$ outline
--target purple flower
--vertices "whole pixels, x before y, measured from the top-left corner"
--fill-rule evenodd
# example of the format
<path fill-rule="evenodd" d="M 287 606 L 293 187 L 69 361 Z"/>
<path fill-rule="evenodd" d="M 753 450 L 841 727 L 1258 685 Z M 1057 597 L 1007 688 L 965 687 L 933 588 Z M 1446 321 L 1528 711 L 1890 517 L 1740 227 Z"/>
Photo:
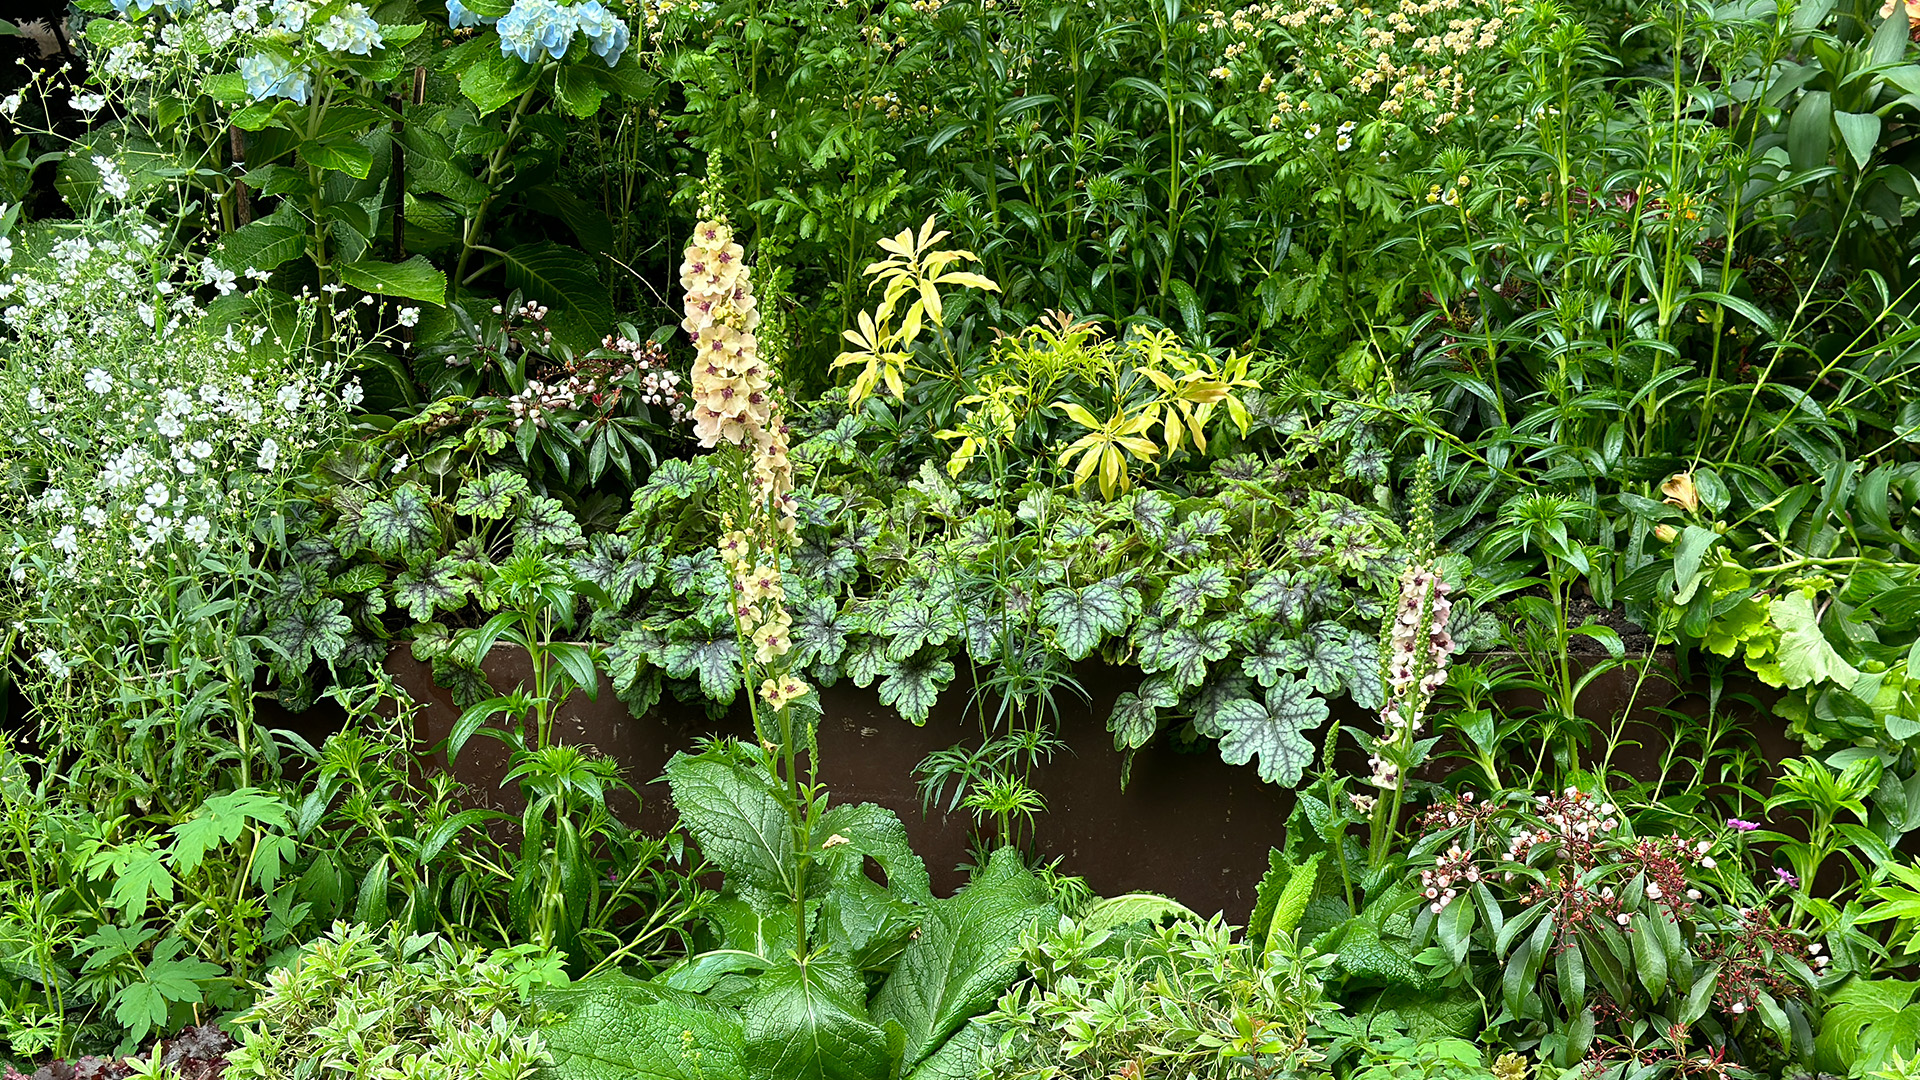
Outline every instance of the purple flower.
<path fill-rule="evenodd" d="M 1741 832 L 1755 831 L 1761 827 L 1761 823 L 1735 818 L 1729 818 L 1726 823 L 1728 828 Z"/>
<path fill-rule="evenodd" d="M 1784 868 L 1774 867 L 1774 873 L 1781 883 L 1790 887 L 1799 885 L 1799 879 L 1792 873 Z"/>

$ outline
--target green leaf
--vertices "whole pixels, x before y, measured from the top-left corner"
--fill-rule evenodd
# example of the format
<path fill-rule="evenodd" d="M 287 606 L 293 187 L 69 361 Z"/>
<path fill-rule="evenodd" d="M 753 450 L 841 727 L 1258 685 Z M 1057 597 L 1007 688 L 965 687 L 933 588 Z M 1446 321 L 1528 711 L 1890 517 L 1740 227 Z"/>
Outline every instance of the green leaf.
<path fill-rule="evenodd" d="M 927 645 L 942 645 L 952 640 L 961 631 L 957 613 L 948 605 L 933 606 L 916 600 L 896 598 L 888 607 L 886 613 L 875 628 L 892 639 L 888 647 L 889 658 L 896 660 L 906 660 Z"/>
<path fill-rule="evenodd" d="M 924 725 L 941 690 L 953 679 L 955 672 L 953 663 L 944 657 L 926 656 L 900 661 L 887 661 L 883 669 L 886 673 L 879 687 L 879 699 L 882 704 L 894 708 L 905 718 L 917 725 Z"/>
<path fill-rule="evenodd" d="M 551 1080 L 706 1080 L 747 1075 L 747 1058 L 740 1021 L 736 1013 L 715 1007 L 696 996 L 613 973 L 537 994 L 539 1007 L 565 1013 L 565 1019 L 540 1030 L 555 1064 L 541 1075 Z"/>
<path fill-rule="evenodd" d="M 872 1015 L 876 1023 L 898 1022 L 907 1034 L 903 1068 L 912 1071 L 970 1018 L 988 1009 L 1020 971 L 1015 954 L 1022 933 L 1037 920 L 1053 917 L 1047 889 L 1025 867 L 1015 849 L 1003 848 L 995 851 L 973 881 L 952 898 L 935 902 L 928 910 L 918 937 L 908 946 L 894 970 L 873 1000 Z"/>
<path fill-rule="evenodd" d="M 669 677 L 679 679 L 697 678 L 702 691 L 708 698 L 718 702 L 731 702 L 739 688 L 741 655 L 737 634 L 729 625 L 705 630 L 692 620 L 682 620 L 669 631 L 669 638 L 660 655 L 660 664 Z"/>
<path fill-rule="evenodd" d="M 1830 120 L 1832 112 L 1831 95 L 1826 91 L 1810 91 L 1805 94 L 1789 120 L 1787 132 L 1787 146 L 1792 167 L 1797 172 L 1807 172 L 1827 164 L 1831 139 Z"/>
<path fill-rule="evenodd" d="M 564 109 L 574 117 L 582 119 L 590 117 L 596 113 L 608 92 L 594 77 L 591 71 L 581 65 L 564 65 L 559 69 L 556 79 L 556 97 Z"/>
<path fill-rule="evenodd" d="M 374 260 L 337 263 L 333 268 L 343 283 L 367 293 L 414 300 L 442 307 L 446 303 L 447 279 L 443 272 L 433 267 L 424 256 L 416 255 L 402 263 L 391 263 Z"/>
<path fill-rule="evenodd" d="M 1110 578 L 1077 590 L 1060 586 L 1049 590 L 1039 598 L 1038 616 L 1041 626 L 1053 632 L 1060 651 L 1069 659 L 1079 661 L 1090 655 L 1108 635 L 1122 635 L 1133 618 L 1140 614 L 1141 600 L 1139 592 Z"/>
<path fill-rule="evenodd" d="M 1831 995 L 1815 1045 L 1821 1070 L 1839 1075 L 1866 1075 L 1884 1066 L 1893 1052 L 1911 1056 L 1920 1041 L 1920 1010 L 1909 1005 L 1920 983 L 1886 979 L 1855 979 Z"/>
<path fill-rule="evenodd" d="M 1205 679 L 1208 663 L 1224 658 L 1231 649 L 1229 628 L 1222 620 L 1194 626 L 1160 625 L 1143 630 L 1138 636 L 1141 668 L 1148 673 L 1166 673 L 1172 676 L 1174 684 L 1180 691 L 1197 686 Z"/>
<path fill-rule="evenodd" d="M 1077 925 L 1082 932 L 1088 934 L 1129 926 L 1139 922 L 1158 923 L 1166 919 L 1199 918 L 1191 909 L 1170 898 L 1151 893 L 1142 892 L 1107 898 L 1098 901 L 1079 918 Z"/>
<path fill-rule="evenodd" d="M 394 599 L 396 604 L 404 608 L 415 622 L 431 621 L 437 612 L 454 609 L 463 605 L 472 585 L 471 581 L 457 572 L 459 564 L 449 555 L 433 562 L 409 569 L 394 580 Z"/>
<path fill-rule="evenodd" d="M 1858 168 L 1864 170 L 1874 153 L 1881 131 L 1881 117 L 1873 113 L 1858 113 L 1843 111 L 1834 111 L 1833 120 L 1841 135 L 1842 140 Z"/>
<path fill-rule="evenodd" d="M 1629 936 L 1636 974 L 1652 1000 L 1657 1002 L 1662 999 L 1668 982 L 1668 969 L 1666 948 L 1662 937 L 1647 914 L 1643 912 L 1632 915 L 1633 931 Z"/>
<path fill-rule="evenodd" d="M 828 952 L 775 968 L 756 978 L 753 993 L 744 1006 L 746 1060 L 753 1062 L 755 1075 L 791 1080 L 890 1080 L 895 1074 L 895 1059 L 886 1031 L 865 1017 L 865 988 L 858 971 L 843 958 Z"/>
<path fill-rule="evenodd" d="M 168 868 L 166 855 L 149 838 L 117 847 L 97 862 L 99 869 L 110 869 L 112 873 L 112 889 L 108 901 L 109 906 L 120 910 L 128 922 L 137 922 L 143 917 L 150 898 L 156 898 L 163 902 L 172 902 L 176 880 Z"/>
<path fill-rule="evenodd" d="M 1227 597 L 1233 588 L 1224 570 L 1214 565 L 1206 565 L 1170 579 L 1159 600 L 1158 614 L 1162 618 L 1175 618 L 1182 625 L 1191 625 L 1204 615 L 1208 600 Z"/>
<path fill-rule="evenodd" d="M 357 180 L 365 180 L 371 173 L 374 158 L 368 147 L 350 138 L 303 141 L 298 148 L 301 156 L 307 164 L 323 169 L 345 173 Z"/>
<path fill-rule="evenodd" d="M 583 253 L 548 240 L 514 247 L 505 252 L 503 260 L 507 289 L 521 291 L 525 298 L 551 307 L 548 321 L 555 336 L 582 353 L 595 347 L 603 335 L 613 328 L 614 315 L 611 301 L 594 261 Z"/>
<path fill-rule="evenodd" d="M 525 475 L 504 470 L 496 470 L 483 473 L 464 482 L 452 507 L 455 513 L 487 520 L 498 520 L 505 517 L 512 508 L 515 498 L 527 491 L 528 485 Z"/>
<path fill-rule="evenodd" d="M 291 668 L 302 671 L 316 659 L 329 660 L 337 658 L 346 645 L 348 635 L 352 630 L 352 620 L 342 613 L 344 604 L 335 597 L 324 597 L 312 603 L 292 606 L 271 620 L 265 628 L 265 635 L 285 650 Z"/>
<path fill-rule="evenodd" d="M 274 828 L 285 828 L 287 821 L 287 806 L 278 796 L 254 788 L 242 788 L 233 792 L 208 798 L 191 818 L 174 826 L 171 830 L 174 837 L 172 863 L 175 873 L 188 874 L 198 867 L 206 852 L 216 847 L 236 841 L 251 821 Z"/>
<path fill-rule="evenodd" d="M 1264 702 L 1244 697 L 1221 708 L 1215 719 L 1222 731 L 1219 754 L 1228 764 L 1245 764 L 1258 755 L 1257 771 L 1262 780 L 1286 787 L 1295 786 L 1314 757 L 1314 747 L 1302 734 L 1318 727 L 1329 716 L 1326 700 L 1313 695 L 1307 685 L 1284 675 L 1267 691 Z"/>
<path fill-rule="evenodd" d="M 1116 750 L 1137 749 L 1147 744 L 1157 732 L 1159 723 L 1159 710 L 1173 708 L 1179 703 L 1179 695 L 1166 676 L 1151 676 L 1143 681 L 1136 691 L 1124 692 L 1117 698 L 1108 721 L 1108 728 L 1114 735 Z"/>
<path fill-rule="evenodd" d="M 581 529 L 575 516 L 556 499 L 548 496 L 532 496 L 524 500 L 515 521 L 514 538 L 517 549 L 532 550 L 547 547 L 570 547 L 581 540 Z"/>
<path fill-rule="evenodd" d="M 801 884 L 795 877 L 794 841 L 791 823 L 777 793 L 763 772 L 716 749 L 696 757 L 681 753 L 670 760 L 665 771 L 673 803 L 705 857 L 734 880 L 786 898 L 798 895 Z"/>
<path fill-rule="evenodd" d="M 384 557 L 413 559 L 440 544 L 441 534 L 430 508 L 430 495 L 417 483 L 407 482 L 392 492 L 388 497 L 368 503 L 363 509 L 357 529 L 374 552 Z"/>
<path fill-rule="evenodd" d="M 1783 634 L 1775 652 L 1777 663 L 1789 689 L 1799 689 L 1816 683 L 1831 682 L 1844 688 L 1852 685 L 1859 673 L 1838 654 L 1820 628 L 1812 600 L 1805 592 L 1796 589 L 1776 598 L 1770 609 L 1772 620 Z"/>
<path fill-rule="evenodd" d="M 263 271 L 272 270 L 304 254 L 307 234 L 305 229 L 268 218 L 259 220 L 237 229 L 222 238 L 217 253 L 217 260 L 221 265 L 237 274 L 250 268 Z"/>
<path fill-rule="evenodd" d="M 533 88 L 537 83 L 539 67 L 520 62 L 517 57 L 506 56 L 497 51 L 483 52 L 479 61 L 469 63 L 461 70 L 459 80 L 462 94 L 475 105 L 479 113 L 483 117 L 502 108 Z"/>

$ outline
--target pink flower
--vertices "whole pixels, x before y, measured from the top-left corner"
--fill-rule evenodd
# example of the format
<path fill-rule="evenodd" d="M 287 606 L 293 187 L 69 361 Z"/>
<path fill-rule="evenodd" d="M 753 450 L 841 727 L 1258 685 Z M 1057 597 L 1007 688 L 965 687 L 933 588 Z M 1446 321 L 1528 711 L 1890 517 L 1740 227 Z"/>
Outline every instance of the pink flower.
<path fill-rule="evenodd" d="M 1726 822 L 1727 827 L 1735 831 L 1746 832 L 1757 830 L 1761 827 L 1760 823 L 1736 818 L 1729 818 Z"/>

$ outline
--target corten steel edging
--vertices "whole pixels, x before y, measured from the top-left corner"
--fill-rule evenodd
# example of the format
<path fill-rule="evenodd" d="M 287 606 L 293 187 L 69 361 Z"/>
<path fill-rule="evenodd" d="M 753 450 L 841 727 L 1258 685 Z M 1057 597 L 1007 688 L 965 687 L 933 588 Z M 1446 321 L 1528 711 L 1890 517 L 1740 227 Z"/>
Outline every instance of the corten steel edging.
<path fill-rule="evenodd" d="M 1127 789 L 1119 788 L 1123 760 L 1104 724 L 1115 697 L 1139 683 L 1137 671 L 1085 664 L 1076 672 L 1093 700 L 1063 699 L 1058 734 L 1069 748 L 1039 770 L 1033 784 L 1047 799 L 1033 839 L 1041 857 L 1062 857 L 1064 872 L 1083 876 L 1103 896 L 1147 889 L 1172 896 L 1205 915 L 1220 911 L 1243 923 L 1293 801 L 1291 792 L 1260 781 L 1253 767 L 1225 765 L 1209 740 L 1190 753 L 1157 743 L 1134 754 Z M 820 692 L 824 714 L 819 733 L 820 778 L 836 802 L 875 802 L 897 812 L 943 895 L 963 883 L 970 825 L 967 814 L 922 813 L 913 767 L 930 752 L 979 738 L 978 723 L 967 711 L 968 679 L 965 669 L 936 704 L 927 723 L 917 728 L 880 703 L 875 689 L 860 690 L 845 682 Z M 662 832 L 676 820 L 664 785 L 655 783 L 669 757 L 707 735 L 749 735 L 750 724 L 741 706 L 714 722 L 702 708 L 668 698 L 643 717 L 633 718 L 603 676 L 596 700 L 578 694 L 559 710 L 557 739 L 593 746 L 619 763 L 625 778 L 641 790 L 640 804 L 624 793 L 611 802 L 621 819 L 645 831 Z M 1627 735 L 1645 744 L 1616 755 L 1615 766 L 1634 775 L 1652 777 L 1675 722 L 1657 711 L 1674 705 L 1677 690 L 1656 678 L 1641 681 L 1624 672 L 1601 675 L 1581 698 L 1581 712 L 1601 724 L 1631 707 Z M 385 667 L 420 706 L 415 730 L 426 747 L 443 740 L 459 713 L 447 691 L 432 684 L 430 667 L 397 648 Z M 517 791 L 500 788 L 508 752 L 496 739 L 470 739 L 451 771 L 469 787 L 470 800 L 513 813 L 522 808 Z M 524 651 L 502 646 L 489 659 L 485 672 L 496 689 L 507 690 L 530 675 Z M 1778 723 L 1761 718 L 1757 739 L 1768 762 L 1795 752 Z M 1333 719 L 1372 730 L 1371 717 L 1345 700 L 1334 702 Z M 1348 749 L 1340 757 L 1348 772 L 1364 776 L 1364 758 Z"/>

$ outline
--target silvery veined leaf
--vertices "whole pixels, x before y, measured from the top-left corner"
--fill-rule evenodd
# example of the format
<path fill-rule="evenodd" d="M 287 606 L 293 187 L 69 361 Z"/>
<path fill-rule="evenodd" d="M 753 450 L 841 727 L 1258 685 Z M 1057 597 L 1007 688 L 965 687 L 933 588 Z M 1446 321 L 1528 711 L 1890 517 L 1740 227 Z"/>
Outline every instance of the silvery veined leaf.
<path fill-rule="evenodd" d="M 570 546 L 581 539 L 581 531 L 575 517 L 556 499 L 544 496 L 524 498 L 515 522 L 514 533 L 516 548 L 565 547 Z"/>
<path fill-rule="evenodd" d="M 790 632 L 794 653 L 793 666 L 804 667 L 818 663 L 837 664 L 847 649 L 847 620 L 843 618 L 834 599 L 825 596 L 810 598 L 788 606 L 794 621 Z"/>
<path fill-rule="evenodd" d="M 528 489 L 526 477 L 516 473 L 505 471 L 493 471 L 465 481 L 453 506 L 455 513 L 490 520 L 502 519 L 511 510 L 514 500 Z"/>
<path fill-rule="evenodd" d="M 304 668 L 315 658 L 329 660 L 336 658 L 346 643 L 346 636 L 352 629 L 351 620 L 343 614 L 343 604 L 338 598 L 324 597 L 312 603 L 293 607 L 268 624 L 265 633 L 288 652 L 290 665 L 296 670 Z"/>
<path fill-rule="evenodd" d="M 1204 614 L 1209 600 L 1224 598 L 1231 592 L 1231 583 L 1225 571 L 1217 565 L 1206 565 L 1176 576 L 1169 580 L 1159 600 L 1157 613 L 1160 618 L 1174 618 L 1184 625 L 1194 623 Z"/>
<path fill-rule="evenodd" d="M 936 656 L 922 656 L 898 661 L 889 660 L 884 666 L 885 676 L 878 689 L 881 704 L 893 707 L 905 718 L 917 725 L 924 725 L 939 693 L 954 677 L 954 666 L 950 660 Z"/>
<path fill-rule="evenodd" d="M 1198 685 L 1205 677 L 1208 663 L 1223 658 L 1230 650 L 1231 628 L 1223 622 L 1216 621 L 1202 625 L 1188 626 L 1161 624 L 1144 628 L 1138 637 L 1141 667 L 1149 673 L 1168 673 L 1176 687 L 1183 690 Z"/>
<path fill-rule="evenodd" d="M 1179 695 L 1166 676 L 1151 676 L 1143 681 L 1136 691 L 1122 693 L 1116 700 L 1107 724 L 1114 737 L 1116 750 L 1138 749 L 1150 741 L 1158 729 L 1160 709 L 1173 707 L 1178 704 Z"/>
<path fill-rule="evenodd" d="M 1314 757 L 1314 747 L 1303 735 L 1322 724 L 1329 714 L 1325 700 L 1313 695 L 1307 685 L 1291 678 L 1283 678 L 1267 691 L 1264 701 L 1246 697 L 1224 706 L 1217 718 L 1223 732 L 1220 743 L 1221 758 L 1229 764 L 1245 764 L 1258 757 L 1257 770 L 1262 780 L 1290 788 L 1298 783 Z"/>
<path fill-rule="evenodd" d="M 359 524 L 361 534 L 371 548 L 382 557 L 411 559 L 438 545 L 441 535 L 430 508 L 428 492 L 418 484 L 408 482 L 397 488 L 385 498 L 371 502 L 363 510 Z"/>
<path fill-rule="evenodd" d="M 472 586 L 471 580 L 457 573 L 457 564 L 444 557 L 433 562 L 409 569 L 396 578 L 394 584 L 394 603 L 406 608 L 410 617 L 417 623 L 432 620 L 438 611 L 455 609 L 463 604 Z"/>
<path fill-rule="evenodd" d="M 1053 631 L 1057 644 L 1064 655 L 1073 660 L 1083 660 L 1095 650 L 1106 636 L 1122 634 L 1142 607 L 1139 591 L 1108 578 L 1077 590 L 1064 587 L 1049 589 L 1040 596 L 1038 616 L 1041 625 Z"/>

